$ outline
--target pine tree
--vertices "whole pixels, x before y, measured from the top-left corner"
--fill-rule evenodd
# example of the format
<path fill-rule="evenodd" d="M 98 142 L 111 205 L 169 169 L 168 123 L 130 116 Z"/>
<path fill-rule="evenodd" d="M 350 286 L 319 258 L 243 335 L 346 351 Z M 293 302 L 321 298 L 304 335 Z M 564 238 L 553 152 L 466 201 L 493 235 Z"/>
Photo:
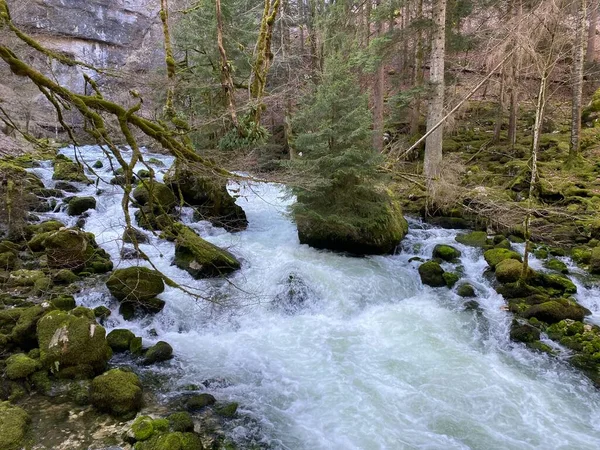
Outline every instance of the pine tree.
<path fill-rule="evenodd" d="M 301 242 L 320 248 L 326 248 L 360 254 L 387 253 L 392 252 L 406 232 L 406 222 L 402 216 L 399 204 L 382 185 L 383 179 L 377 170 L 381 160 L 380 155 L 372 149 L 372 117 L 367 105 L 367 96 L 361 92 L 355 72 L 348 62 L 348 57 L 338 52 L 327 58 L 321 82 L 295 117 L 294 129 L 298 134 L 295 141 L 296 152 L 303 155 L 292 163 L 305 174 L 309 173 L 314 178 L 310 186 L 296 189 L 297 202 L 293 209 Z"/>

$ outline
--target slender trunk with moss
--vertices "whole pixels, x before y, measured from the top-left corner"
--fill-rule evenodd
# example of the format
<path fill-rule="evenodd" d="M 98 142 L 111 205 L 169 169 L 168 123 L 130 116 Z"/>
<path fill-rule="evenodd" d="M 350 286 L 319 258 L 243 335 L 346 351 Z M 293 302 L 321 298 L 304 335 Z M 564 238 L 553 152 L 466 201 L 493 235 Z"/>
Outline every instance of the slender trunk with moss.
<path fill-rule="evenodd" d="M 423 38 L 423 34 L 420 28 L 416 31 L 414 49 L 413 86 L 418 88 L 422 86 L 424 80 L 423 61 L 424 57 Z M 421 119 L 421 95 L 417 92 L 415 95 L 410 115 L 410 134 L 414 136 L 419 132 L 419 126 Z M 423 8 L 423 0 L 417 0 L 416 20 L 420 20 L 422 18 Z"/>
<path fill-rule="evenodd" d="M 598 5 L 597 0 L 593 0 L 589 5 L 589 23 L 587 39 L 587 47 L 585 61 L 589 63 L 592 63 L 596 61 L 596 38 L 598 15 Z"/>
<path fill-rule="evenodd" d="M 233 80 L 231 74 L 230 66 L 225 48 L 223 42 L 223 24 L 220 0 L 216 0 L 217 41 L 220 57 L 220 74 L 222 90 L 231 118 L 233 124 L 236 129 L 240 130 L 237 115 L 235 100 L 235 93 Z"/>
<path fill-rule="evenodd" d="M 498 102 L 498 106 L 496 121 L 494 129 L 493 140 L 494 143 L 498 143 L 500 140 L 502 127 L 504 118 L 505 102 L 505 81 L 506 77 L 504 68 L 503 68 L 501 76 L 499 93 Z"/>
<path fill-rule="evenodd" d="M 584 54 L 586 41 L 585 37 L 586 9 L 586 0 L 579 0 L 578 4 L 576 22 L 575 36 L 573 48 L 572 83 L 572 105 L 571 128 L 569 155 L 571 161 L 578 157 L 580 151 L 581 129 L 582 95 L 584 67 Z"/>
<path fill-rule="evenodd" d="M 169 119 L 175 116 L 173 103 L 175 86 L 174 85 L 176 72 L 176 68 L 169 29 L 169 19 L 168 4 L 167 0 L 161 0 L 161 5 L 160 16 L 162 24 L 164 39 L 165 60 L 167 72 L 167 88 L 165 108 L 165 114 Z"/>
<path fill-rule="evenodd" d="M 373 96 L 373 144 L 374 150 L 380 153 L 383 151 L 384 116 L 384 86 L 385 82 L 384 77 L 384 63 L 382 59 L 379 63 L 375 73 L 375 77 L 372 94 Z M 383 18 L 378 19 L 377 32 L 377 36 L 380 37 L 383 35 Z M 379 0 L 378 0 L 377 5 L 379 5 Z"/>

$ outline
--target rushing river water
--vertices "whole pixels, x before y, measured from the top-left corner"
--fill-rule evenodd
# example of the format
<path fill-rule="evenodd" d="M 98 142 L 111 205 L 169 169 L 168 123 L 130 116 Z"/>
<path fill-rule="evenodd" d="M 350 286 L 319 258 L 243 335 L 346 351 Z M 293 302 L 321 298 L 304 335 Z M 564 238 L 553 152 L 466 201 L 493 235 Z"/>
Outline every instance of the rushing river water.
<path fill-rule="evenodd" d="M 161 296 L 167 303 L 163 312 L 135 323 L 123 321 L 104 286 L 85 290 L 76 299 L 87 306 L 107 305 L 114 311 L 107 328 L 128 327 L 148 343 L 161 339 L 173 344 L 176 357 L 164 371 L 172 376 L 168 391 L 175 392 L 185 386 L 210 381 L 208 390 L 220 400 L 240 402 L 240 418 L 228 432 L 246 449 L 251 441 L 282 449 L 487 449 L 600 449 L 600 393 L 581 375 L 559 359 L 536 353 L 507 339 L 511 316 L 501 308 L 505 303 L 482 275 L 487 266 L 479 250 L 453 242 L 457 231 L 430 228 L 414 221 L 398 255 L 357 258 L 317 250 L 299 244 L 295 226 L 286 213 L 291 200 L 282 186 L 262 183 L 247 183 L 231 187 L 240 193 L 237 203 L 243 207 L 250 223 L 247 230 L 232 234 L 203 223 L 191 223 L 189 210 L 184 212 L 182 219 L 212 243 L 230 249 L 242 262 L 242 269 L 226 280 L 196 281 L 171 264 L 174 244 L 154 238 L 142 247 L 161 271 L 183 284 L 217 300 L 219 304 L 195 299 L 169 287 Z M 106 158 L 97 147 L 82 147 L 79 155 L 90 165 L 99 159 L 105 163 L 98 186 L 85 187 L 79 195 L 93 195 L 101 188 L 96 211 L 90 211 L 84 230 L 95 233 L 97 242 L 110 253 L 117 268 L 142 262 L 120 260 L 124 220 L 120 205 L 122 189 L 107 183 L 113 176 Z M 445 288 L 434 289 L 422 286 L 417 272 L 418 262 L 408 262 L 411 257 L 429 258 L 436 243 L 449 243 L 462 250 L 461 266 L 465 279 L 475 286 L 481 311 L 464 310 L 464 300 Z M 593 311 L 592 321 L 600 323 L 599 291 L 575 280 L 579 288 L 578 300 Z M 35 171 L 51 187 L 52 168 L 49 163 Z M 283 302 L 291 284 L 300 300 L 294 308 Z M 46 214 L 74 226 L 76 219 L 60 212 Z M 167 166 L 156 171 L 159 180 L 173 158 L 152 154 Z M 72 147 L 62 151 L 72 158 Z M 534 259 L 532 263 L 537 269 L 542 264 Z"/>

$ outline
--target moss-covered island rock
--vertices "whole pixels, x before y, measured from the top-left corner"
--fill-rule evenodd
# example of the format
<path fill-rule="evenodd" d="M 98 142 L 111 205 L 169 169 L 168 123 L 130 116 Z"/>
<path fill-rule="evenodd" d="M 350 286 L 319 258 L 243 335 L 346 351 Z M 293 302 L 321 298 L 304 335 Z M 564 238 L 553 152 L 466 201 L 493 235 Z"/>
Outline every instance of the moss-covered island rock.
<path fill-rule="evenodd" d="M 429 261 L 424 263 L 419 266 L 418 270 L 422 283 L 429 286 L 434 287 L 442 287 L 447 285 L 446 281 L 444 277 L 445 272 L 440 265 L 440 264 L 434 261 Z"/>
<path fill-rule="evenodd" d="M 142 385 L 137 374 L 120 369 L 112 369 L 93 379 L 90 388 L 90 403 L 99 410 L 126 420 L 133 418 L 141 408 L 142 404 Z"/>
<path fill-rule="evenodd" d="M 136 202 L 141 206 L 148 206 L 155 214 L 168 213 L 178 204 L 176 198 L 171 189 L 164 184 L 154 181 L 153 182 L 147 181 L 134 189 L 133 196 Z"/>
<path fill-rule="evenodd" d="M 8 402 L 0 402 L 0 449 L 5 450 L 20 450 L 24 447 L 27 430 L 30 422 L 30 417 L 22 408 L 15 406 Z"/>
<path fill-rule="evenodd" d="M 179 268 L 185 270 L 192 276 L 197 279 L 209 277 L 223 276 L 240 268 L 240 263 L 232 254 L 206 241 L 199 236 L 191 228 L 179 223 L 175 223 L 171 229 L 171 234 L 175 240 L 175 256 L 173 262 Z"/>
<path fill-rule="evenodd" d="M 71 216 L 77 216 L 82 214 L 87 210 L 96 208 L 96 199 L 93 197 L 89 197 L 74 197 L 68 201 L 67 213 Z"/>
<path fill-rule="evenodd" d="M 45 368 L 56 372 L 65 377 L 84 377 L 99 373 L 105 370 L 107 362 L 112 357 L 112 352 L 107 342 L 105 329 L 96 322 L 93 311 L 80 307 L 68 312 L 57 310 L 49 312 L 38 321 L 37 328 L 37 333 L 40 352 L 40 361 Z"/>
<path fill-rule="evenodd" d="M 144 267 L 138 267 L 136 266 L 123 269 L 118 269 L 114 271 L 106 283 L 110 293 L 120 301 L 139 302 L 152 299 L 164 291 L 164 283 L 162 275 L 158 272 Z"/>
<path fill-rule="evenodd" d="M 432 254 L 433 259 L 439 259 L 450 262 L 456 261 L 461 256 L 461 252 L 453 246 L 443 244 L 439 244 L 434 247 Z"/>
<path fill-rule="evenodd" d="M 59 155 L 55 158 L 54 167 L 53 179 L 56 180 L 76 182 L 80 182 L 88 184 L 92 183 L 90 179 L 85 174 L 83 165 L 75 162 L 63 155 Z"/>
<path fill-rule="evenodd" d="M 506 249 L 502 248 L 496 248 L 488 250 L 484 253 L 484 258 L 491 268 L 495 268 L 497 264 L 504 260 L 509 259 L 514 259 L 518 261 L 522 261 L 521 255 L 511 250 Z"/>

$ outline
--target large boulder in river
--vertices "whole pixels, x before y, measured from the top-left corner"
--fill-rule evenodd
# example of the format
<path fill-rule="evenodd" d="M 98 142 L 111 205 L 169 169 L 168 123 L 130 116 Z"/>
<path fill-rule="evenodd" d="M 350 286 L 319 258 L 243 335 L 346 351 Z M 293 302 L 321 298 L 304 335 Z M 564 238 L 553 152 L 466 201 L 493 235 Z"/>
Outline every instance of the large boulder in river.
<path fill-rule="evenodd" d="M 247 220 L 243 209 L 235 203 L 235 199 L 227 191 L 225 179 L 206 172 L 203 167 L 192 167 L 178 160 L 165 176 L 164 181 L 173 191 L 177 198 L 182 198 L 189 205 L 195 207 L 197 212 L 195 216 L 197 220 L 207 220 L 216 226 L 220 226 L 230 231 L 244 230 L 247 226 Z"/>
<path fill-rule="evenodd" d="M 174 194 L 166 185 L 155 181 L 148 181 L 143 184 L 140 184 L 133 192 L 133 196 L 136 202 L 141 206 L 149 206 L 151 210 L 157 214 L 164 213 L 168 213 L 176 206 L 177 202 Z"/>
<path fill-rule="evenodd" d="M 67 213 L 71 216 L 76 216 L 80 215 L 86 211 L 90 209 L 96 209 L 96 199 L 93 197 L 74 197 L 69 200 L 67 209 Z"/>
<path fill-rule="evenodd" d="M 144 267 L 130 267 L 128 268 L 115 270 L 106 283 L 110 293 L 120 301 L 139 302 L 152 299 L 164 291 L 164 283 L 162 275 L 158 272 Z"/>
<path fill-rule="evenodd" d="M 484 258 L 493 270 L 501 261 L 508 259 L 513 259 L 518 261 L 522 261 L 521 255 L 511 250 L 506 249 L 502 248 L 496 248 L 488 250 L 484 253 Z"/>
<path fill-rule="evenodd" d="M 53 179 L 56 180 L 69 181 L 82 182 L 87 184 L 91 184 L 91 182 L 84 172 L 84 168 L 82 164 L 74 161 L 63 155 L 59 155 L 55 158 L 54 167 Z"/>
<path fill-rule="evenodd" d="M 206 241 L 196 234 L 191 228 L 179 223 L 175 223 L 170 229 L 175 239 L 175 257 L 173 263 L 181 269 L 185 270 L 192 276 L 197 279 L 209 277 L 213 277 L 225 275 L 240 268 L 240 263 L 231 253 L 212 244 Z"/>
<path fill-rule="evenodd" d="M 99 248 L 92 233 L 87 233 L 77 229 L 60 229 L 57 231 L 49 232 L 35 236 L 32 240 L 38 245 L 45 250 L 48 257 L 48 263 L 49 267 L 57 269 L 85 270 L 86 272 L 97 273 L 104 273 L 112 270 L 112 263 L 109 256 L 103 249 Z"/>
<path fill-rule="evenodd" d="M 432 261 L 428 261 L 419 266 L 418 270 L 421 280 L 423 284 L 428 285 L 432 287 L 439 287 L 446 286 L 446 281 L 444 277 L 445 272 L 438 262 Z"/>
<path fill-rule="evenodd" d="M 136 374 L 119 369 L 112 369 L 93 379 L 90 390 L 90 400 L 93 406 L 101 411 L 110 413 L 112 415 L 125 420 L 132 419 L 141 408 L 142 404 L 142 384 Z"/>
<path fill-rule="evenodd" d="M 45 368 L 57 371 L 65 377 L 78 377 L 100 373 L 105 370 L 108 361 L 113 354 L 107 342 L 105 329 L 96 323 L 94 312 L 86 308 L 80 307 L 68 312 L 57 310 L 48 313 L 38 321 L 37 328 L 38 341 L 40 350 L 40 361 Z"/>

